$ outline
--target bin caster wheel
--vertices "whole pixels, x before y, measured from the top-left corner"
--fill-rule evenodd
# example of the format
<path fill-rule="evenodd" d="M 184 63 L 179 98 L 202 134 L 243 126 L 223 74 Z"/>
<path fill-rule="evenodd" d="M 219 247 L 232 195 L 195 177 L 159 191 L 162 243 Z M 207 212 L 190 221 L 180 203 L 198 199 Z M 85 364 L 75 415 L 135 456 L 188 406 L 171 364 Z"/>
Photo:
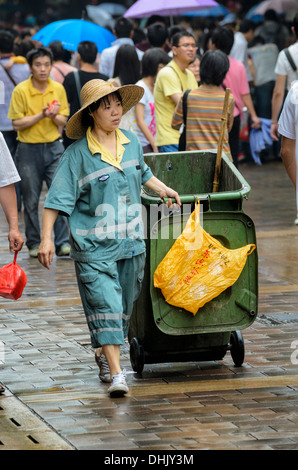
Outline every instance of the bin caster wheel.
<path fill-rule="evenodd" d="M 231 332 L 230 341 L 230 350 L 232 358 L 236 367 L 241 367 L 244 361 L 245 352 L 243 336 L 239 330 L 238 330 Z"/>
<path fill-rule="evenodd" d="M 140 373 L 143 371 L 144 363 L 144 353 L 142 345 L 140 344 L 138 339 L 134 337 L 131 341 L 130 344 L 130 359 L 132 367 L 135 372 Z"/>

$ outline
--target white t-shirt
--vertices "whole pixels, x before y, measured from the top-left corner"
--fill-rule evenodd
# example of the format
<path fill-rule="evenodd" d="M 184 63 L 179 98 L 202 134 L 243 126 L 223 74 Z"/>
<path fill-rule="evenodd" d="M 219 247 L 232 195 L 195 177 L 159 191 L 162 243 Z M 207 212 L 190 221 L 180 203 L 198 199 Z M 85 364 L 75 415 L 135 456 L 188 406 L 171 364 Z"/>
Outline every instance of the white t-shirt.
<path fill-rule="evenodd" d="M 156 126 L 154 108 L 154 96 L 149 88 L 144 81 L 140 80 L 135 84 L 144 89 L 144 94 L 142 98 L 139 102 L 144 105 L 144 119 L 146 124 L 154 137 L 155 137 L 156 133 Z M 135 119 L 135 125 L 134 130 L 138 137 L 142 146 L 143 147 L 150 144 L 136 123 Z"/>
<path fill-rule="evenodd" d="M 297 67 L 297 71 L 293 70 L 284 51 L 280 51 L 275 68 L 275 73 L 279 75 L 287 75 L 287 89 L 289 90 L 293 81 L 298 79 L 298 41 L 288 48 L 293 60 Z"/>
<path fill-rule="evenodd" d="M 292 86 L 286 98 L 279 120 L 279 126 L 278 130 L 281 135 L 287 138 L 291 139 L 296 140 L 296 148 L 295 152 L 296 160 L 296 181 L 298 181 L 298 79 L 296 82 L 291 84 Z M 297 205 L 298 210 L 298 185 L 297 187 L 296 195 Z"/>
<path fill-rule="evenodd" d="M 8 148 L 2 133 L 0 131 L 0 187 L 4 187 L 17 182 L 20 181 L 20 177 L 17 171 L 11 155 Z"/>
<path fill-rule="evenodd" d="M 248 57 L 248 43 L 247 41 L 241 32 L 237 32 L 234 36 L 234 43 L 229 55 L 235 59 L 241 62 L 242 62 L 245 67 L 248 81 L 251 82 L 253 79 L 249 66 Z"/>

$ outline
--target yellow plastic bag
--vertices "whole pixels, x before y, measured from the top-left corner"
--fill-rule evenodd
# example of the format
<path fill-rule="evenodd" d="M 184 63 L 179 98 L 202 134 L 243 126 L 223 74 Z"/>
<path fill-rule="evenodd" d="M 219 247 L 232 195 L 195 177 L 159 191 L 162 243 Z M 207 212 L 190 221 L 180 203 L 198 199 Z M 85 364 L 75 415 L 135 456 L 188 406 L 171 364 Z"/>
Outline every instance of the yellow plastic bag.
<path fill-rule="evenodd" d="M 154 286 L 160 288 L 165 299 L 169 304 L 186 309 L 194 314 L 206 303 L 219 295 L 223 291 L 235 283 L 242 271 L 248 255 L 252 253 L 256 246 L 251 244 L 238 249 L 231 250 L 224 247 L 204 230 L 199 223 L 199 203 L 191 215 L 182 233 L 157 268 L 154 274 Z"/>

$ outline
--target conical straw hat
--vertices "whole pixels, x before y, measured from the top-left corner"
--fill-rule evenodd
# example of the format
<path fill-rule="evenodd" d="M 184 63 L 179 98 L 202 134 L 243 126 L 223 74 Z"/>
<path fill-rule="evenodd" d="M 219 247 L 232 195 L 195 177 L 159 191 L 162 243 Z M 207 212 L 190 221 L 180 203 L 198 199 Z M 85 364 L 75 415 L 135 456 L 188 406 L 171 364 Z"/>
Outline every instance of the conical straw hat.
<path fill-rule="evenodd" d="M 87 82 L 82 88 L 80 95 L 82 106 L 69 120 L 66 126 L 65 131 L 68 138 L 75 140 L 84 136 L 87 130 L 87 126 L 82 121 L 82 115 L 84 110 L 93 103 L 106 96 L 117 91 L 121 96 L 123 111 L 123 115 L 136 105 L 142 97 L 144 93 L 144 89 L 136 85 L 126 85 L 119 87 L 114 86 L 112 83 L 107 83 L 106 81 L 98 79 L 94 79 Z"/>

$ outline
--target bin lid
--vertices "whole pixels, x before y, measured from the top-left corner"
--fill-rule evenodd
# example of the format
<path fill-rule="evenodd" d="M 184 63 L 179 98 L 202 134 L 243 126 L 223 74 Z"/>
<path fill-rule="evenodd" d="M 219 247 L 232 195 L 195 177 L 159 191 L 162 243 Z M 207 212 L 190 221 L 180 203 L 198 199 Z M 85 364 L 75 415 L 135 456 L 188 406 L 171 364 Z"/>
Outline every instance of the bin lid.
<path fill-rule="evenodd" d="M 152 226 L 150 238 L 150 290 L 154 320 L 157 326 L 163 333 L 171 335 L 183 335 L 225 332 L 244 329 L 251 325 L 257 316 L 258 282 L 257 249 L 248 257 L 242 273 L 234 285 L 227 289 L 218 296 L 200 308 L 195 316 L 189 311 L 171 305 L 166 302 L 160 289 L 154 287 L 153 278 L 155 270 L 168 252 L 175 241 L 177 234 L 183 230 L 183 220 L 178 214 L 167 218 L 163 218 Z M 256 244 L 256 238 L 254 225 L 251 219 L 243 212 L 223 212 L 209 213 L 203 214 L 203 228 L 223 245 L 231 249 L 235 249 L 248 244 Z"/>

